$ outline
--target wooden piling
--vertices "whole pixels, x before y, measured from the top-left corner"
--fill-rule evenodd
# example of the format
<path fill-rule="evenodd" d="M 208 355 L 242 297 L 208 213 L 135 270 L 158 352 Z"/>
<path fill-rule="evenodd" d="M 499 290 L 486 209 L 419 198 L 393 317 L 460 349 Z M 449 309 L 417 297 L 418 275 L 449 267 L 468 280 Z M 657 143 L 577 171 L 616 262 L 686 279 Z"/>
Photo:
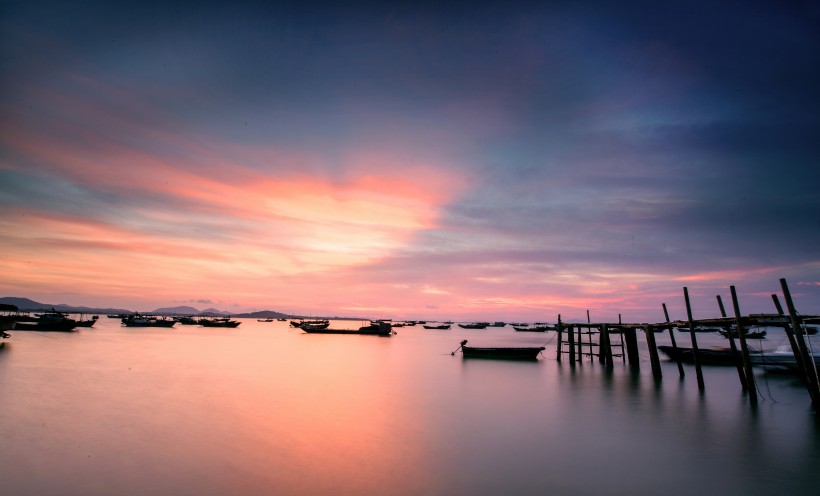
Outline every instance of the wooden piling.
<path fill-rule="evenodd" d="M 575 337 L 575 330 L 573 326 L 570 326 L 568 330 L 570 363 L 574 366 L 576 360 Z"/>
<path fill-rule="evenodd" d="M 739 354 L 730 328 L 725 328 L 730 345 L 731 352 L 733 357 L 741 385 L 743 390 L 746 391 L 748 387 L 742 358 Z M 726 318 L 727 316 L 722 300 L 720 295 L 716 295 L 716 297 L 721 315 L 721 317 Z"/>
<path fill-rule="evenodd" d="M 561 320 L 561 316 L 559 313 L 557 321 L 557 327 L 558 339 L 556 359 L 559 363 L 562 360 L 563 346 L 562 336 L 563 332 L 563 326 Z"/>
<path fill-rule="evenodd" d="M 807 376 L 806 365 L 803 361 L 803 356 L 797 344 L 794 331 L 789 324 L 784 325 L 784 329 L 790 344 L 797 366 L 799 375 L 803 383 L 808 387 L 810 383 Z M 782 316 L 784 313 L 783 309 L 776 294 L 772 294 L 771 296 L 778 314 Z"/>
<path fill-rule="evenodd" d="M 820 379 L 818 379 L 817 370 L 814 364 L 814 359 L 808 352 L 801 330 L 801 323 L 798 318 L 790 292 L 785 279 L 781 277 L 780 282 L 792 326 L 795 330 L 795 340 L 803 358 L 804 367 L 806 372 L 807 384 L 812 401 L 813 406 L 815 410 L 820 409 Z"/>
<path fill-rule="evenodd" d="M 701 391 L 705 390 L 705 387 L 702 370 L 698 354 L 698 348 L 697 341 L 688 292 L 688 287 L 683 288 L 689 328 L 692 347 L 693 361 L 695 366 L 698 386 L 699 390 Z"/>
<path fill-rule="evenodd" d="M 750 402 L 753 406 L 757 404 L 757 392 L 756 385 L 749 355 L 748 347 L 746 342 L 745 333 L 740 312 L 738 299 L 736 294 L 736 290 L 734 286 L 730 286 L 730 289 L 735 317 L 736 326 L 740 341 L 747 387 L 747 391 L 749 396 Z M 728 333 L 731 335 L 731 331 Z"/>
<path fill-rule="evenodd" d="M 668 331 L 672 347 L 675 353 L 676 358 L 675 358 L 677 365 L 679 373 L 680 378 L 684 378 L 685 374 L 680 355 L 678 352 L 675 335 L 672 327 L 668 327 Z M 668 311 L 665 303 L 662 303 L 662 307 L 664 312 L 665 320 L 666 324 L 670 322 Z"/>
<path fill-rule="evenodd" d="M 654 334 L 654 330 L 651 325 L 647 325 L 642 327 L 646 336 L 653 376 L 656 381 L 662 379 L 662 373 L 659 356 Z"/>
<path fill-rule="evenodd" d="M 608 368 L 614 366 L 611 347 L 610 338 L 608 327 L 606 324 L 603 324 L 600 329 L 600 354 L 601 362 L 605 364 Z"/>
<path fill-rule="evenodd" d="M 636 328 L 632 327 L 624 330 L 623 335 L 626 342 L 626 355 L 628 359 L 629 366 L 634 369 L 639 370 L 640 368 L 640 358 L 638 349 Z"/>

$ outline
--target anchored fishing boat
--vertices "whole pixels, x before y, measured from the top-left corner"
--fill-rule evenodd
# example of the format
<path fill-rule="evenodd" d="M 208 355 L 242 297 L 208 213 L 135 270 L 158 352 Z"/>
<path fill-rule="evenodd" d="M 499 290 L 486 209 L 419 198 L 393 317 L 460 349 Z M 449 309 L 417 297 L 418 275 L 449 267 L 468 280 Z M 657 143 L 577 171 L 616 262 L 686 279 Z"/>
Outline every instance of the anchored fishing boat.
<path fill-rule="evenodd" d="M 529 326 L 525 327 L 513 326 L 515 331 L 520 332 L 544 332 L 557 330 L 557 328 L 553 326 L 545 325 L 537 325 L 531 327 Z"/>
<path fill-rule="evenodd" d="M 460 328 L 469 329 L 486 329 L 486 327 L 490 324 L 486 322 L 475 322 L 477 323 L 472 323 L 458 324 Z"/>
<path fill-rule="evenodd" d="M 65 314 L 52 308 L 50 311 L 36 315 L 36 321 L 32 322 L 16 322 L 14 325 L 14 330 L 33 331 L 50 331 L 67 332 L 72 331 L 76 328 L 78 324 L 76 320 L 68 318 Z"/>
<path fill-rule="evenodd" d="M 537 360 L 539 353 L 545 349 L 545 347 L 474 347 L 466 346 L 468 340 L 463 340 L 458 348 L 450 354 L 453 355 L 460 349 L 464 358 L 485 358 L 502 359 L 525 360 Z"/>
<path fill-rule="evenodd" d="M 304 332 L 312 334 L 333 334 L 356 335 L 366 335 L 389 336 L 397 333 L 392 330 L 392 323 L 383 321 L 364 326 L 357 329 L 333 329 L 326 327 L 316 327 L 308 325 L 302 325 L 301 328 Z"/>
<path fill-rule="evenodd" d="M 425 329 L 432 330 L 448 330 L 452 327 L 451 326 L 450 324 L 442 324 L 438 325 L 423 325 L 424 330 Z"/>
<path fill-rule="evenodd" d="M 226 316 L 222 318 L 200 319 L 199 324 L 204 327 L 216 327 L 231 328 L 235 328 L 239 326 L 241 322 L 240 321 L 232 320 Z"/>
<path fill-rule="evenodd" d="M 176 321 L 151 315 L 146 315 L 135 313 L 126 316 L 122 318 L 122 324 L 128 327 L 159 327 L 168 328 L 173 327 Z"/>

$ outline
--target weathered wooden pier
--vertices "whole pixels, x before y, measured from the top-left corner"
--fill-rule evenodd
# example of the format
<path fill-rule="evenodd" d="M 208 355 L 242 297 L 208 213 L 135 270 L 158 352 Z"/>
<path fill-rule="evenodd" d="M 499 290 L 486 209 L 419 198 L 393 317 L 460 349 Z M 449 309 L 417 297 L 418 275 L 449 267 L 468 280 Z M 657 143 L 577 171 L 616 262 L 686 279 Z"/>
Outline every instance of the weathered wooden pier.
<path fill-rule="evenodd" d="M 786 305 L 786 313 L 782 307 L 777 294 L 771 295 L 777 313 L 742 315 L 735 287 L 730 287 L 734 317 L 727 317 L 720 295 L 716 297 L 721 317 L 698 319 L 693 318 L 688 289 L 684 286 L 683 293 L 687 316 L 686 320 L 670 321 L 665 302 L 662 306 L 666 321 L 662 323 L 622 323 L 619 316 L 619 323 L 592 323 L 587 312 L 587 323 L 564 323 L 559 314 L 557 323 L 558 341 L 556 359 L 560 362 L 566 354 L 570 364 L 574 366 L 586 357 L 592 360 L 596 359 L 605 366 L 613 367 L 615 358 L 620 358 L 632 368 L 640 369 L 640 360 L 638 349 L 638 329 L 644 332 L 654 379 L 659 382 L 662 378 L 662 371 L 655 334 L 668 331 L 680 378 L 685 377 L 685 372 L 674 333 L 674 329 L 688 329 L 691 342 L 691 354 L 699 390 L 705 390 L 700 352 L 697 342 L 697 327 L 721 328 L 725 333 L 741 387 L 748 396 L 751 404 L 757 404 L 758 397 L 745 330 L 755 326 L 778 327 L 784 329 L 793 353 L 798 373 L 808 391 L 814 409 L 820 412 L 820 380 L 815 362 L 807 344 L 806 325 L 820 323 L 820 315 L 800 315 L 795 308 L 786 280 L 780 278 L 780 283 Z"/>

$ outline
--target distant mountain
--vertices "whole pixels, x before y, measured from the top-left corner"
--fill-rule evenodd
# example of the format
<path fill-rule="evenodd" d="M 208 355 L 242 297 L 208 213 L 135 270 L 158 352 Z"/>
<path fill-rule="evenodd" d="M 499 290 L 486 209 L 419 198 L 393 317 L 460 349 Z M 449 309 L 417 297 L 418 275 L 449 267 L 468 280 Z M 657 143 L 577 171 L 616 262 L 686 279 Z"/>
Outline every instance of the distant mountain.
<path fill-rule="evenodd" d="M 41 303 L 27 298 L 15 297 L 0 297 L 0 303 L 13 305 L 22 311 L 39 311 L 53 308 L 57 310 L 69 313 L 104 314 L 122 314 L 133 313 L 133 310 L 110 308 L 102 308 L 57 304 Z M 164 315 L 231 315 L 235 317 L 258 318 L 286 318 L 290 315 L 268 310 L 236 314 L 219 310 L 214 308 L 209 308 L 201 311 L 193 307 L 186 306 L 160 308 L 148 313 Z"/>
<path fill-rule="evenodd" d="M 111 308 L 98 308 L 82 306 L 75 306 L 63 304 L 59 304 L 41 303 L 27 298 L 13 297 L 0 297 L 0 303 L 15 305 L 19 310 L 26 311 L 31 311 L 44 310 L 53 308 L 57 310 L 69 313 L 85 313 L 112 314 L 131 313 L 131 310 Z"/>
<path fill-rule="evenodd" d="M 233 315 L 233 317 L 242 318 L 280 318 L 289 318 L 289 315 L 273 311 L 265 310 L 263 311 L 258 311 L 247 313 L 242 313 Z"/>
<path fill-rule="evenodd" d="M 199 313 L 202 314 L 215 314 L 230 315 L 230 313 L 229 312 L 221 311 L 217 309 L 213 308 L 209 308 L 204 310 L 203 310 Z"/>

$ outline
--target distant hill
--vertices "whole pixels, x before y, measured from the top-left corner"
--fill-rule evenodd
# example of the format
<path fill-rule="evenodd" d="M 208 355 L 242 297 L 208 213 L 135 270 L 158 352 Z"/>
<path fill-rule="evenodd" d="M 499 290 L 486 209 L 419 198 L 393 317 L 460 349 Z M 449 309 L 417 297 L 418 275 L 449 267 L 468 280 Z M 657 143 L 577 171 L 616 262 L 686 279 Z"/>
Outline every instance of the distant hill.
<path fill-rule="evenodd" d="M 234 314 L 233 316 L 239 318 L 265 318 L 263 319 L 272 318 L 288 318 L 291 316 L 289 315 L 278 312 L 265 310 L 263 311 L 258 311 L 247 313 Z"/>
<path fill-rule="evenodd" d="M 57 310 L 69 313 L 81 313 L 112 314 L 131 313 L 131 310 L 112 308 L 100 308 L 81 306 L 75 306 L 63 304 L 54 304 L 37 302 L 28 298 L 12 297 L 0 297 L 0 303 L 14 305 L 21 311 L 32 311 L 45 310 L 53 308 Z"/>
<path fill-rule="evenodd" d="M 103 308 L 44 303 L 38 302 L 27 298 L 15 297 L 0 297 L 0 303 L 13 305 L 22 311 L 39 311 L 53 308 L 57 310 L 69 313 L 104 314 L 122 314 L 133 313 L 133 310 L 110 308 Z M 291 316 L 282 313 L 268 310 L 236 314 L 212 308 L 201 310 L 188 306 L 178 306 L 160 308 L 148 313 L 164 315 L 230 315 L 235 317 L 256 318 L 286 318 Z"/>

